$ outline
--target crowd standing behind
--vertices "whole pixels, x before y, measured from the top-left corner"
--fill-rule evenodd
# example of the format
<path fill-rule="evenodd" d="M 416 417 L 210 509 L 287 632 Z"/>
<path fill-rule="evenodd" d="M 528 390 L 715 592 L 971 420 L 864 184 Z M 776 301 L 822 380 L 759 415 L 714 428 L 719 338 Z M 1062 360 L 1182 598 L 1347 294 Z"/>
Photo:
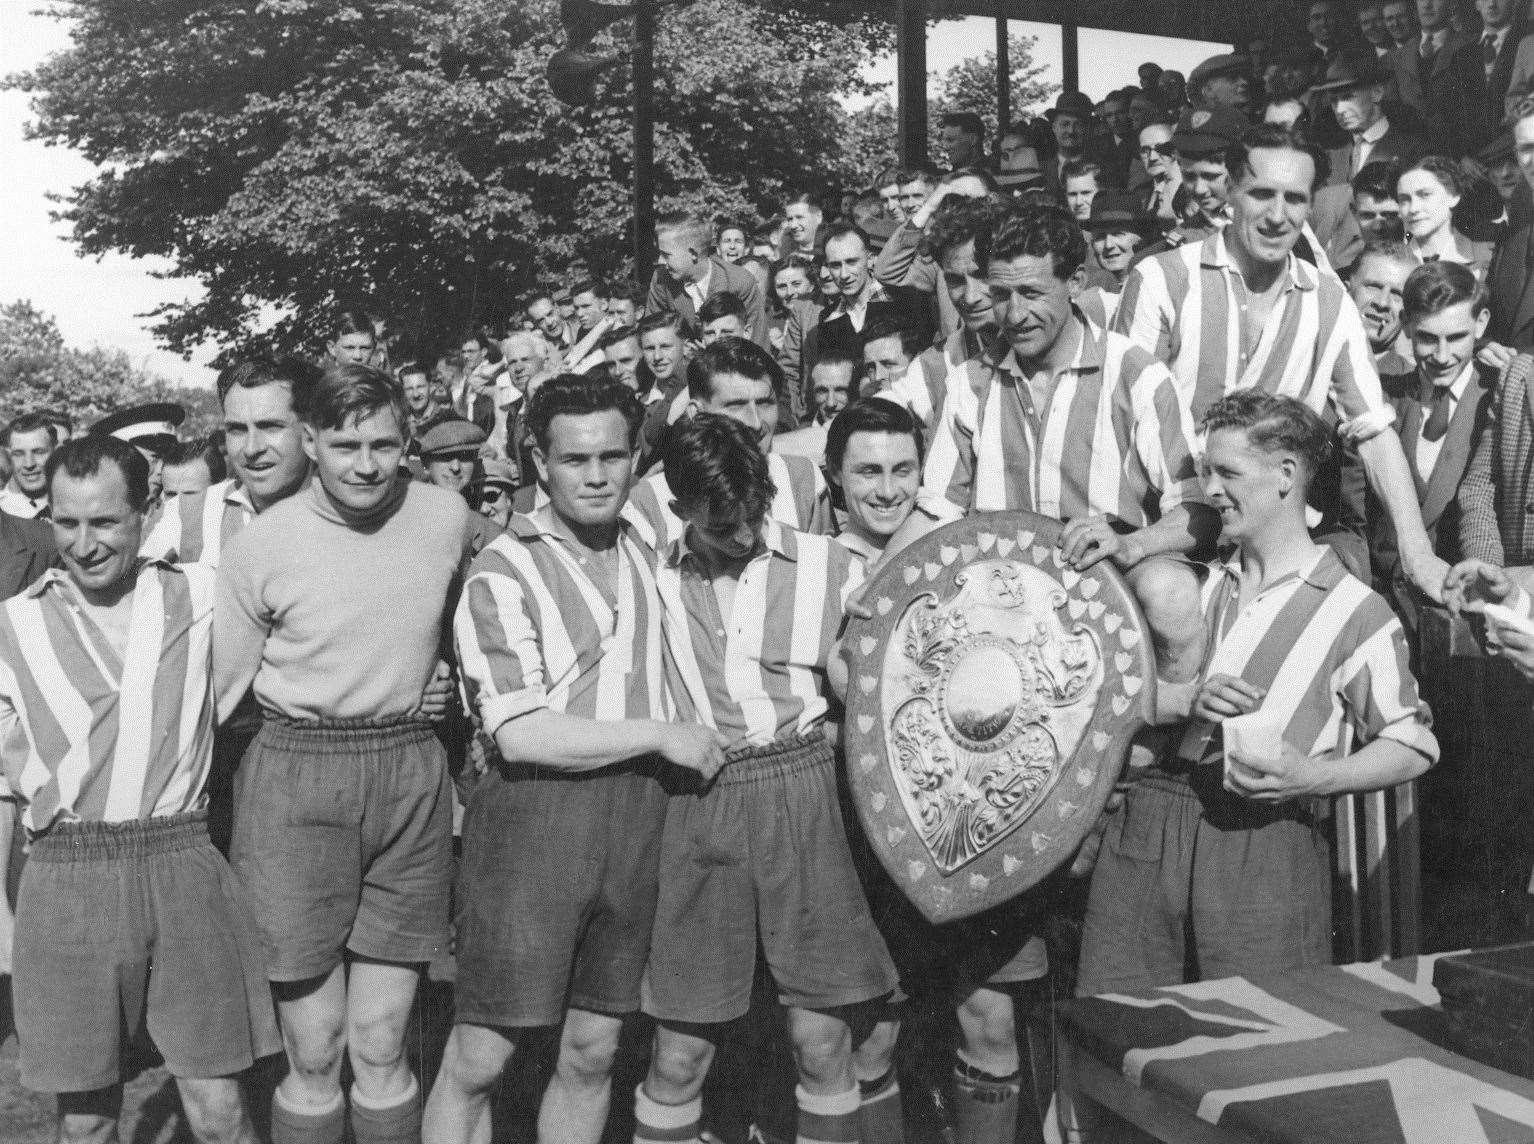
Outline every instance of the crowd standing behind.
<path fill-rule="evenodd" d="M 365 307 L 314 317 L 314 358 L 244 358 L 219 374 L 220 428 L 183 440 L 180 407 L 148 404 L 78 427 L 64 411 L 11 408 L 0 438 L 0 757 L 6 769 L 0 967 L 12 975 L 23 1084 L 57 1096 L 61 1140 L 113 1139 L 126 1041 L 147 1031 L 176 1081 L 192 1136 L 220 1144 L 255 1140 L 248 1069 L 278 1051 L 287 1061 L 269 1104 L 274 1144 L 485 1144 L 505 1071 L 555 1029 L 556 1060 L 536 1114 L 540 1141 L 599 1141 L 619 1101 L 642 1143 L 732 1136 L 706 1082 L 719 1057 L 746 1055 L 744 1105 L 758 1139 L 901 1142 L 921 1092 L 900 1090 L 934 1042 L 902 1034 L 918 1003 L 940 997 L 955 1029 L 941 1112 L 962 1144 L 1037 1140 L 1048 1094 L 1034 1091 L 1025 1023 L 1050 993 L 1050 898 L 1032 894 L 957 924 L 926 923 L 883 872 L 838 791 L 844 626 L 865 580 L 898 550 L 967 513 L 1019 508 L 1061 519 L 1060 558 L 1078 572 L 1107 561 L 1122 572 L 1143 610 L 1158 669 L 1155 721 L 1133 741 L 1121 787 L 1068 870 L 1089 885 L 1080 950 L 1060 950 L 1082 994 L 1321 964 L 1332 957 L 1326 799 L 1413 780 L 1438 761 L 1421 627 L 1446 604 L 1495 658 L 1534 679 L 1534 532 L 1534 283 L 1534 39 L 1515 0 L 1316 0 L 1298 6 L 1286 48 L 1257 38 L 1182 75 L 1149 62 L 1098 104 L 1076 91 L 990 138 L 973 110 L 940 120 L 942 167 L 891 163 L 833 202 L 826 187 L 796 189 L 767 222 L 663 213 L 648 280 L 601 281 L 579 267 L 495 320 L 413 341 Z M 414 1075 L 406 1033 L 425 965 L 456 962 L 453 1025 L 436 1077 Z M 612 1091 L 625 1028 L 642 1012 L 654 1036 L 637 1090 Z M 1261 748 L 1230 732 L 1258 715 L 1279 733 Z"/>

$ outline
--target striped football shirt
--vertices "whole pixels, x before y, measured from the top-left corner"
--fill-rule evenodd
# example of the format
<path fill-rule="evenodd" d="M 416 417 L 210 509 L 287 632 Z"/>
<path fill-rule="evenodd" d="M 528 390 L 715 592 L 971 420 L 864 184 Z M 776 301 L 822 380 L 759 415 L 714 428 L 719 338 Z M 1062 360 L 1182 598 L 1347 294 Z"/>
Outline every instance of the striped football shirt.
<path fill-rule="evenodd" d="M 775 494 L 768 510 L 769 518 L 794 530 L 817 534 L 828 534 L 832 526 L 828 488 L 818 465 L 811 458 L 768 452 L 767 457 L 769 474 L 775 487 Z M 641 539 L 657 552 L 661 552 L 682 535 L 682 522 L 670 509 L 672 494 L 663 471 L 658 469 L 638 482 L 630 492 L 623 514 L 636 528 Z"/>
<path fill-rule="evenodd" d="M 203 492 L 176 497 L 173 509 L 163 514 L 142 544 L 140 554 L 148 558 L 183 563 L 202 563 L 214 567 L 218 565 L 224 543 L 238 533 L 257 514 L 248 493 L 234 478 L 213 484 Z"/>
<path fill-rule="evenodd" d="M 1262 708 L 1284 724 L 1283 739 L 1306 755 L 1348 754 L 1377 739 L 1392 738 L 1436 761 L 1438 752 L 1429 710 L 1418 694 L 1404 630 L 1387 602 L 1347 571 L 1331 547 L 1323 547 L 1305 568 L 1268 586 L 1242 607 L 1239 558 L 1213 562 L 1201 592 L 1205 626 L 1212 646 L 1202 679 L 1224 674 L 1242 679 L 1265 692 Z M 1179 754 L 1189 762 L 1212 761 L 1221 750 L 1217 729 L 1195 718 L 1187 727 Z"/>
<path fill-rule="evenodd" d="M 684 537 L 670 544 L 655 573 L 665 616 L 668 679 L 681 716 L 720 730 L 735 744 L 763 745 L 778 739 L 816 731 L 827 716 L 828 705 L 824 695 L 827 657 L 841 629 L 846 601 L 863 581 L 862 562 L 830 537 L 801 533 L 769 520 L 764 523 L 761 548 L 740 573 L 730 624 L 725 625 L 704 567 L 689 550 Z"/>
<path fill-rule="evenodd" d="M 68 575 L 55 568 L 0 608 L 0 753 L 11 790 L 26 803 L 23 824 L 35 835 L 62 821 L 121 822 L 173 815 L 201 807 L 212 753 L 214 713 L 210 678 L 214 580 L 212 569 L 151 562 L 141 565 L 131 599 L 127 640 L 120 657 L 83 607 Z"/>
<path fill-rule="evenodd" d="M 1257 340 L 1244 338 L 1242 318 L 1250 298 L 1239 271 L 1232 263 L 1224 229 L 1202 240 L 1142 261 L 1129 273 L 1112 327 L 1168 365 L 1196 423 L 1211 404 L 1226 392 L 1255 387 L 1270 393 L 1293 397 L 1322 414 L 1330 403 L 1339 419 L 1367 437 L 1391 425 L 1392 413 L 1383 396 L 1359 313 L 1338 277 L 1290 254 L 1280 295 Z"/>
<path fill-rule="evenodd" d="M 547 509 L 530 516 L 512 516 L 507 532 L 497 537 L 473 561 L 454 619 L 454 634 L 466 702 L 479 713 L 484 732 L 491 735 L 506 721 L 535 710 L 546 709 L 590 719 L 669 719 L 662 655 L 662 615 L 656 592 L 653 558 L 625 524 L 617 540 L 617 577 L 607 590 L 588 571 L 583 553 L 550 526 Z"/>
<path fill-rule="evenodd" d="M 924 488 L 969 511 L 1026 510 L 1063 520 L 1103 515 L 1143 528 L 1183 503 L 1204 501 L 1197 470 L 1193 423 L 1166 368 L 1124 336 L 1100 330 L 1076 315 L 1079 342 L 1074 360 L 1054 377 L 1046 405 L 1038 409 L 1026 375 L 1010 350 L 997 367 L 978 357 L 964 364 L 970 380 L 950 386 L 950 407 L 924 469 Z"/>

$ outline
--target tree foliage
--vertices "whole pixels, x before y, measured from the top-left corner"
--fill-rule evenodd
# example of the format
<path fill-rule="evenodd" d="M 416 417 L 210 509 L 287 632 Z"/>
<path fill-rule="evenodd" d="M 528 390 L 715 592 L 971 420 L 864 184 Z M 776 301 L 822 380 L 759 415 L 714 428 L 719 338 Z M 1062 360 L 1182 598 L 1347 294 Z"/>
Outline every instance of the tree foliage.
<path fill-rule="evenodd" d="M 947 70 L 939 80 L 936 96 L 929 103 L 931 149 L 937 154 L 937 128 L 942 115 L 949 112 L 970 111 L 978 113 L 986 125 L 988 139 L 994 139 L 1000 127 L 997 122 L 996 54 L 994 49 L 979 56 L 962 61 Z M 1059 85 L 1043 81 L 1045 66 L 1033 59 L 1038 37 L 1028 35 L 1010 35 L 1008 44 L 1009 101 L 1014 120 L 1041 113 L 1059 91 Z"/>
<path fill-rule="evenodd" d="M 216 401 L 210 390 L 180 388 L 135 366 L 124 352 L 96 347 L 84 350 L 68 347 L 53 318 L 24 300 L 0 306 L 0 423 L 34 410 L 52 409 L 67 412 L 78 427 L 86 427 L 101 417 L 120 408 L 153 401 L 175 401 L 188 410 L 187 430 L 191 433 L 204 434 L 216 425 Z"/>
<path fill-rule="evenodd" d="M 203 299 L 157 310 L 156 333 L 174 350 L 212 339 L 235 348 L 257 339 L 286 350 L 312 344 L 316 315 L 338 304 L 371 303 L 409 333 L 448 335 L 471 319 L 505 313 L 521 293 L 583 264 L 596 274 L 622 273 L 631 243 L 629 80 L 626 66 L 606 73 L 593 107 L 569 109 L 555 101 L 543 75 L 547 57 L 561 43 L 556 0 L 65 0 L 58 11 L 73 20 L 73 47 L 12 82 L 34 94 L 33 136 L 78 148 L 103 172 L 68 196 L 65 214 L 83 251 L 163 255 L 207 288 Z M 826 5 L 826 15 L 810 17 L 783 1 L 700 0 L 663 9 L 656 47 L 657 202 L 753 216 L 766 213 L 784 187 L 858 179 L 840 144 L 849 121 L 841 99 L 859 92 L 861 64 L 891 41 L 874 3 Z M 626 39 L 627 23 L 604 34 Z"/>

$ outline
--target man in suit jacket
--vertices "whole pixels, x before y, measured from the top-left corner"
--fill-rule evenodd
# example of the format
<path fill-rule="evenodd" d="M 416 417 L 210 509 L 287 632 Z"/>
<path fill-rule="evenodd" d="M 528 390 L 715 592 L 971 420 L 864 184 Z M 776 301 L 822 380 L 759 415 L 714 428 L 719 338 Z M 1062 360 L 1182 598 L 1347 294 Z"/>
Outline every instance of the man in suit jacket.
<path fill-rule="evenodd" d="M 1482 18 L 1482 28 L 1477 40 L 1476 51 L 1482 67 L 1481 133 L 1483 142 L 1495 133 L 1505 117 L 1505 100 L 1513 77 L 1515 62 L 1524 27 L 1518 11 L 1524 5 L 1524 0 L 1478 0 L 1476 7 Z"/>
<path fill-rule="evenodd" d="M 1430 150 L 1457 158 L 1478 149 L 1485 140 L 1481 109 L 1485 84 L 1479 41 L 1456 32 L 1449 23 L 1455 0 L 1418 0 L 1418 16 L 1422 27 L 1414 50 L 1405 46 L 1395 54 L 1396 81 L 1401 100 L 1422 117 Z"/>
<path fill-rule="evenodd" d="M 1525 224 L 1499 245 L 1488 272 L 1487 281 L 1491 294 L 1490 337 L 1497 343 L 1518 350 L 1534 349 L 1534 224 Z M 1525 154 L 1534 149 L 1534 97 L 1521 103 L 1512 127 L 1515 154 Z M 1525 181 L 1534 188 L 1534 165 L 1519 162 Z"/>
<path fill-rule="evenodd" d="M 1425 529 L 1437 555 L 1452 565 L 1461 558 L 1459 493 L 1477 442 L 1484 430 L 1497 371 L 1475 361 L 1476 345 L 1489 320 L 1485 291 L 1468 267 L 1442 260 L 1420 266 L 1409 275 L 1403 289 L 1402 317 L 1412 348 L 1415 367 L 1411 372 L 1382 378 L 1387 398 L 1396 411 L 1396 424 L 1417 491 Z M 1410 630 L 1414 630 L 1418 600 L 1401 571 L 1390 522 L 1383 520 L 1371 532 L 1371 559 L 1378 589 L 1393 600 Z"/>
<path fill-rule="evenodd" d="M 1391 122 L 1384 109 L 1387 75 L 1372 57 L 1344 57 L 1336 60 L 1328 67 L 1323 80 L 1312 88 L 1312 93 L 1329 101 L 1341 130 L 1347 133 L 1348 143 L 1329 149 L 1330 185 L 1347 185 L 1369 162 L 1392 161 L 1404 169 L 1426 153 L 1426 142 Z"/>
<path fill-rule="evenodd" d="M 839 294 L 822 309 L 816 322 L 808 325 L 803 314 L 796 310 L 787 327 L 777 361 L 784 371 L 787 387 L 802 392 L 818 359 L 833 349 L 857 363 L 863 360 L 863 331 L 880 319 L 891 318 L 930 344 L 936 329 L 935 301 L 933 295 L 915 288 L 881 283 L 872 273 L 872 256 L 867 237 L 853 224 L 837 223 L 825 232 L 825 260 Z"/>
<path fill-rule="evenodd" d="M 751 271 L 726 262 L 712 254 L 712 229 L 706 221 L 685 213 L 663 215 L 656 225 L 658 255 L 647 301 L 647 313 L 674 311 L 682 315 L 689 327 L 696 329 L 698 311 L 707 299 L 722 292 L 734 293 L 745 304 L 750 338 L 765 349 L 769 347 L 767 319 L 762 291 Z"/>

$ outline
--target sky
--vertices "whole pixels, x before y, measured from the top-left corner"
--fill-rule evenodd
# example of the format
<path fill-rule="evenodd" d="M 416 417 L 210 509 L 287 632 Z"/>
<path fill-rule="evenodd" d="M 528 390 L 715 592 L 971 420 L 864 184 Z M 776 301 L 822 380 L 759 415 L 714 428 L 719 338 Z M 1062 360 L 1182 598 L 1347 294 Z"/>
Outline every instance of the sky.
<path fill-rule="evenodd" d="M 217 350 L 206 346 L 188 361 L 157 346 L 143 315 L 162 303 L 195 299 L 201 291 L 195 281 L 159 276 L 173 268 L 164 261 L 109 255 L 99 259 L 80 257 L 68 239 L 67 225 L 50 221 L 50 193 L 61 194 L 92 177 L 93 167 L 76 152 L 24 139 L 24 126 L 30 116 L 26 93 L 0 90 L 0 240 L 0 305 L 24 298 L 55 317 L 68 343 L 82 348 L 97 344 L 126 351 L 137 364 L 182 384 L 211 385 L 213 375 L 206 363 Z M 1134 81 L 1136 64 L 1150 58 L 1187 74 L 1198 62 L 1221 49 L 1216 45 L 1082 29 L 1078 35 L 1082 61 L 1101 61 L 1101 67 L 1083 67 L 1082 82 L 1087 95 L 1099 100 L 1112 88 Z M 0 76 L 27 69 L 69 45 L 67 25 L 39 13 L 40 0 L 0 0 Z M 937 23 L 928 32 L 928 64 L 934 77 L 959 61 L 994 49 L 994 20 L 973 18 Z M 1038 36 L 1035 57 L 1048 65 L 1045 80 L 1060 82 L 1060 33 L 1056 26 L 1013 21 L 1014 32 Z M 892 57 L 876 62 L 869 74 L 894 89 L 895 63 Z"/>

